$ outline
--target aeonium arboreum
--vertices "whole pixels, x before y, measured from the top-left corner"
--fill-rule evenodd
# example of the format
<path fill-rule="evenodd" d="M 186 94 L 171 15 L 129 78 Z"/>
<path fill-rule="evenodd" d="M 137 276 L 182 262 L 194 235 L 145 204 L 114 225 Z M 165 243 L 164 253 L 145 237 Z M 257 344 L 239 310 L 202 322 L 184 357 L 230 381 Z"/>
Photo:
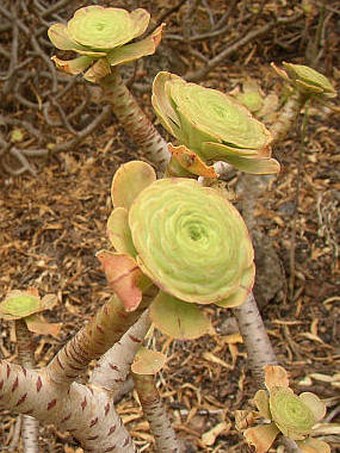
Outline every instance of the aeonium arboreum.
<path fill-rule="evenodd" d="M 130 43 L 145 32 L 149 24 L 150 16 L 146 10 L 139 8 L 130 13 L 123 9 L 93 5 L 78 9 L 67 24 L 57 23 L 51 26 L 48 31 L 48 35 L 55 47 L 61 50 L 74 51 L 81 56 L 68 60 L 61 60 L 55 56 L 52 58 L 59 69 L 74 75 L 87 70 L 83 78 L 92 82 L 96 82 L 111 73 L 111 67 L 130 62 L 144 56 L 153 54 L 160 41 L 164 23 L 160 26 L 149 36 L 137 42 Z"/>
<path fill-rule="evenodd" d="M 39 297 L 38 291 L 34 288 L 30 288 L 25 291 L 13 290 L 8 293 L 5 298 L 0 304 L 0 319 L 12 321 L 23 320 L 25 323 L 29 331 L 39 334 L 49 334 L 57 337 L 61 327 L 61 324 L 47 322 L 42 316 L 42 312 L 46 310 L 51 310 L 57 302 L 57 297 L 49 293 L 42 298 Z"/>
<path fill-rule="evenodd" d="M 247 229 L 240 215 L 230 202 L 217 190 L 202 186 L 195 180 L 184 178 L 169 178 L 157 180 L 153 168 L 144 162 L 134 161 L 120 167 L 113 178 L 112 189 L 112 197 L 114 209 L 108 221 L 108 235 L 116 252 L 99 251 L 98 256 L 103 265 L 112 287 L 120 296 L 127 309 L 133 309 L 138 306 L 143 290 L 147 285 L 147 281 L 151 282 L 161 290 L 151 307 L 152 317 L 159 320 L 158 325 L 164 322 L 164 318 L 170 318 L 171 311 L 176 312 L 177 317 L 195 319 L 196 326 L 201 322 L 195 304 L 214 304 L 224 307 L 236 306 L 242 303 L 251 289 L 254 279 L 253 249 Z M 173 334 L 174 329 L 163 325 L 160 328 Z M 116 271 L 119 260 L 120 270 Z M 123 259 L 127 266 L 122 265 Z M 134 293 L 131 289 L 138 288 Z"/>
<path fill-rule="evenodd" d="M 314 97 L 325 100 L 336 97 L 336 91 L 330 82 L 327 77 L 310 67 L 305 65 L 295 64 L 284 62 L 282 64 L 284 69 L 279 69 L 273 62 L 272 65 L 273 69 L 283 78 L 293 86 L 297 90 L 301 92 L 304 96 L 309 97 L 313 96 Z"/>
<path fill-rule="evenodd" d="M 247 109 L 232 97 L 213 89 L 203 87 L 193 83 L 188 83 L 178 76 L 167 72 L 160 72 L 156 77 L 153 84 L 152 104 L 162 124 L 178 141 L 182 145 L 193 151 L 202 159 L 208 163 L 220 160 L 228 163 L 245 172 L 257 174 L 266 174 L 277 173 L 280 167 L 277 161 L 271 157 L 270 143 L 272 138 L 270 133 L 261 122 L 255 119 Z"/>
<path fill-rule="evenodd" d="M 265 382 L 266 390 L 260 390 L 255 394 L 254 401 L 259 413 L 258 415 L 270 421 L 270 424 L 261 425 L 249 428 L 245 430 L 244 434 L 248 442 L 254 445 L 257 453 L 266 453 L 270 448 L 275 439 L 280 432 L 289 438 L 296 441 L 302 452 L 309 453 L 330 453 L 330 447 L 324 442 L 310 437 L 313 426 L 325 415 L 326 407 L 324 403 L 314 394 L 310 392 L 304 392 L 299 395 L 294 394 L 293 390 L 289 386 L 289 382 L 287 373 L 283 367 L 269 365 L 265 367 Z"/>

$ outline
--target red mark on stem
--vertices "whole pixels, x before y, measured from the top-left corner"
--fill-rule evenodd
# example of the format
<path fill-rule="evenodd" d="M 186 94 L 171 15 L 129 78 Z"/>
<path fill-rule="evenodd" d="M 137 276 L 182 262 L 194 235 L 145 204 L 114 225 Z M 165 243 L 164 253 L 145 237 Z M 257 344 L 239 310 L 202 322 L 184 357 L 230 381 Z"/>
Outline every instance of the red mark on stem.
<path fill-rule="evenodd" d="M 108 453 L 114 451 L 116 448 L 116 444 L 112 445 L 114 446 L 111 446 L 104 450 L 104 453 Z"/>
<path fill-rule="evenodd" d="M 19 380 L 17 376 L 16 378 L 12 386 L 12 387 L 11 391 L 14 392 L 17 388 L 19 384 Z"/>
<path fill-rule="evenodd" d="M 109 430 L 107 436 L 108 436 L 112 435 L 115 431 L 116 429 L 116 425 L 112 425 Z"/>
<path fill-rule="evenodd" d="M 27 397 L 27 393 L 23 394 L 22 396 L 17 402 L 15 406 L 16 407 L 17 407 L 23 403 L 25 402 L 23 401 L 25 401 Z"/>
<path fill-rule="evenodd" d="M 81 404 L 82 411 L 84 411 L 87 405 L 87 400 L 85 396 L 84 399 Z"/>
<path fill-rule="evenodd" d="M 43 385 L 41 377 L 39 376 L 36 382 L 36 387 L 37 393 L 39 393 Z"/>
<path fill-rule="evenodd" d="M 91 436 L 87 438 L 88 441 L 92 441 L 97 439 L 99 436 L 97 435 L 93 436 Z"/>
<path fill-rule="evenodd" d="M 57 402 L 57 399 L 53 399 L 48 403 L 47 408 L 48 411 L 52 409 L 56 406 Z"/>
<path fill-rule="evenodd" d="M 70 413 L 64 417 L 61 421 L 61 423 L 64 423 L 70 419 L 72 415 L 72 413 Z"/>
<path fill-rule="evenodd" d="M 98 417 L 97 417 L 93 419 L 92 419 L 90 423 L 90 428 L 91 428 L 96 425 L 98 421 Z"/>
<path fill-rule="evenodd" d="M 137 343 L 141 343 L 141 340 L 139 338 L 132 336 L 134 335 L 129 334 L 129 338 L 134 342 Z"/>

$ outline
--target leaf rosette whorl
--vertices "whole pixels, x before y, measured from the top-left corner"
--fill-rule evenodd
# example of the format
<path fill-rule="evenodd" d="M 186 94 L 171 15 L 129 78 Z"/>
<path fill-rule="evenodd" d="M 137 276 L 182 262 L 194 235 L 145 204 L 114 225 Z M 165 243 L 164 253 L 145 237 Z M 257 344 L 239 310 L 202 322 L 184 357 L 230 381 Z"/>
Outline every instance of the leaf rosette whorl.
<path fill-rule="evenodd" d="M 178 76 L 165 72 L 160 72 L 154 79 L 152 100 L 153 106 L 163 126 L 174 136 L 178 139 L 180 145 L 184 145 L 208 163 L 219 160 L 227 162 L 244 171 L 257 174 L 274 173 L 279 172 L 279 163 L 271 157 L 270 143 L 272 139 L 271 135 L 262 123 L 255 119 L 247 109 L 232 97 L 213 89 L 203 87 L 193 83 L 187 83 Z"/>
<path fill-rule="evenodd" d="M 247 440 L 250 444 L 254 445 L 257 452 L 265 453 L 269 450 L 276 437 L 280 432 L 289 438 L 296 441 L 299 448 L 303 453 L 330 453 L 330 449 L 327 443 L 310 437 L 314 425 L 323 418 L 326 412 L 326 406 L 316 395 L 310 392 L 304 392 L 297 396 L 289 386 L 288 374 L 285 369 L 279 366 L 271 365 L 267 365 L 264 370 L 265 372 L 265 382 L 266 390 L 261 389 L 255 395 L 254 402 L 258 410 L 258 415 L 272 422 L 269 424 L 261 425 L 249 428 L 245 430 L 244 434 Z"/>
<path fill-rule="evenodd" d="M 313 96 L 322 99 L 327 99 L 336 97 L 337 93 L 327 77 L 306 65 L 295 64 L 283 62 L 283 69 L 278 68 L 273 62 L 272 67 L 277 73 L 279 75 L 292 85 L 299 91 L 307 97 Z"/>
<path fill-rule="evenodd" d="M 143 290 L 152 284 L 160 289 L 150 308 L 151 319 L 158 328 L 174 338 L 191 339 L 213 331 L 211 324 L 197 304 L 214 304 L 224 307 L 234 307 L 244 302 L 253 285 L 255 270 L 253 249 L 246 226 L 238 212 L 222 193 L 212 188 L 201 186 L 196 180 L 184 178 L 169 178 L 158 180 L 152 167 L 144 162 L 133 161 L 119 167 L 113 179 L 111 194 L 114 208 L 108 220 L 107 226 L 108 236 L 116 252 L 102 251 L 97 255 L 103 266 L 110 285 L 128 310 L 135 310 L 141 301 Z"/>
<path fill-rule="evenodd" d="M 130 13 L 124 9 L 108 7 L 108 8 L 93 5 L 77 10 L 72 18 L 67 25 L 67 30 L 68 34 L 72 40 L 81 45 L 89 48 L 106 51 L 125 44 L 145 32 L 149 22 L 150 16 L 148 12 L 142 9 L 138 9 Z"/>
<path fill-rule="evenodd" d="M 221 195 L 213 189 L 200 186 L 196 181 L 182 178 L 170 178 L 156 181 L 149 186 L 136 198 L 129 212 L 129 224 L 134 245 L 137 251 L 137 262 L 145 274 L 164 291 L 184 301 L 206 304 L 222 301 L 239 289 L 243 272 L 253 265 L 253 251 L 246 227 L 241 217 L 234 207 Z"/>
<path fill-rule="evenodd" d="M 271 389 L 269 401 L 272 419 L 281 432 L 287 436 L 295 440 L 301 440 L 311 433 L 312 428 L 316 423 L 316 419 L 312 411 L 303 401 L 299 396 L 296 396 L 290 388 L 277 387 L 272 389 Z"/>
<path fill-rule="evenodd" d="M 150 15 L 146 10 L 139 8 L 130 13 L 123 9 L 94 5 L 80 8 L 66 24 L 58 23 L 51 26 L 48 31 L 48 36 L 57 49 L 77 52 L 80 56 L 70 60 L 62 60 L 54 56 L 52 58 L 58 68 L 71 74 L 79 74 L 86 70 L 84 78 L 95 83 L 111 73 L 110 67 L 130 62 L 144 56 L 153 54 L 160 41 L 164 23 L 160 26 L 149 36 L 137 42 L 130 42 L 140 36 L 146 31 L 150 20 Z"/>

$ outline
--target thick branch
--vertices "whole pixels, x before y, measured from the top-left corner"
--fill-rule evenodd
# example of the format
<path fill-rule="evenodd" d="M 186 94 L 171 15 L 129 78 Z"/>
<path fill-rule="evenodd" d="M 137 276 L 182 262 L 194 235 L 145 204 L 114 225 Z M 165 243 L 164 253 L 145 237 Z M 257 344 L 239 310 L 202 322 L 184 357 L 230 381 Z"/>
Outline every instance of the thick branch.
<path fill-rule="evenodd" d="M 138 309 L 132 312 L 127 312 L 121 302 L 116 296 L 112 296 L 110 300 L 101 308 L 93 319 L 83 328 L 60 350 L 56 356 L 48 366 L 47 370 L 51 380 L 55 383 L 66 387 L 84 372 L 91 361 L 100 357 L 108 351 L 138 319 L 147 306 L 150 301 L 149 297 L 145 296 Z"/>
<path fill-rule="evenodd" d="M 141 109 L 133 96 L 125 85 L 118 71 L 117 69 L 112 74 L 101 81 L 101 86 L 103 90 L 104 100 L 110 102 L 115 115 L 125 130 L 132 138 L 143 150 L 147 158 L 154 162 L 160 172 L 163 172 L 169 160 L 169 154 L 166 141 L 161 136 Z"/>
<path fill-rule="evenodd" d="M 137 321 L 112 348 L 107 351 L 105 355 L 101 357 L 93 371 L 90 381 L 93 385 L 99 386 L 113 393 L 113 397 L 120 389 L 121 385 L 125 382 L 130 370 L 131 364 L 137 352 L 140 347 L 147 332 L 151 324 L 147 310 Z"/>
<path fill-rule="evenodd" d="M 35 367 L 34 350 L 33 335 L 28 329 L 25 321 L 20 319 L 15 322 L 17 342 L 18 356 L 20 364 L 25 367 L 31 369 Z M 28 415 L 24 415 L 22 419 L 22 424 L 21 428 L 23 441 L 24 453 L 39 453 L 39 422 L 34 418 Z"/>
<path fill-rule="evenodd" d="M 239 328 L 245 344 L 251 371 L 259 386 L 263 386 L 264 378 L 264 374 L 263 367 L 266 365 L 277 364 L 277 360 L 255 300 L 253 294 L 251 293 L 243 304 L 233 309 L 235 315 L 237 319 Z"/>
<path fill-rule="evenodd" d="M 35 371 L 1 360 L 0 365 L 0 409 L 4 408 L 14 413 L 21 413 L 33 416 L 42 423 L 53 424 L 62 430 L 69 431 L 81 444 L 86 451 L 99 453 L 110 452 L 119 453 L 123 452 L 131 453 L 135 452 L 135 448 L 129 435 L 116 412 L 111 398 L 109 398 L 106 391 L 74 383 L 69 388 L 53 384 L 45 370 Z"/>
<path fill-rule="evenodd" d="M 150 375 L 141 375 L 133 374 L 133 378 L 135 382 L 135 386 L 145 415 L 150 425 L 150 428 L 155 438 L 157 452 L 162 453 L 179 453 L 181 450 L 179 442 L 160 399 L 159 393 L 155 385 L 154 376 Z"/>
<path fill-rule="evenodd" d="M 274 124 L 270 127 L 270 131 L 273 137 L 273 143 L 277 143 L 285 139 L 290 130 L 295 126 L 297 119 L 307 99 L 307 97 L 303 95 L 298 91 L 292 94 L 287 101 L 283 106 L 279 113 L 278 117 Z"/>

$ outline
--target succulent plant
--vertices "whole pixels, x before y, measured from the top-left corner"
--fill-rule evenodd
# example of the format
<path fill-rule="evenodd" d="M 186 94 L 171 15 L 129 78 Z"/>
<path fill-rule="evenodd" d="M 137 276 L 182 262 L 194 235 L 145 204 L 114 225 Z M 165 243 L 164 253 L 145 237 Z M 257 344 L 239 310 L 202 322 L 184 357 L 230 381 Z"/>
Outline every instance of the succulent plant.
<path fill-rule="evenodd" d="M 87 70 L 83 77 L 90 81 L 95 82 L 109 74 L 112 67 L 129 62 L 144 56 L 153 54 L 160 41 L 164 23 L 160 26 L 149 36 L 137 42 L 130 43 L 145 32 L 149 24 L 150 16 L 146 10 L 139 8 L 130 13 L 124 9 L 94 5 L 80 8 L 66 24 L 58 23 L 51 26 L 48 31 L 48 35 L 55 47 L 62 50 L 78 52 L 79 57 L 69 60 L 62 60 L 56 57 L 52 57 L 58 68 L 71 74 L 78 74 Z"/>
<path fill-rule="evenodd" d="M 157 115 L 165 129 L 177 139 L 179 144 L 196 153 L 200 158 L 209 163 L 220 160 L 228 163 L 243 171 L 258 174 L 277 173 L 280 167 L 277 161 L 271 158 L 271 135 L 262 123 L 255 119 L 245 107 L 232 97 L 216 90 L 203 87 L 193 83 L 188 83 L 176 75 L 166 72 L 159 72 L 155 79 L 153 85 L 152 103 Z"/>
<path fill-rule="evenodd" d="M 60 332 L 61 325 L 56 323 L 49 323 L 41 316 L 41 312 L 52 309 L 57 302 L 57 298 L 53 295 L 49 294 L 40 299 L 38 292 L 35 288 L 30 288 L 26 291 L 14 290 L 9 292 L 5 298 L 0 304 L 0 318 L 7 320 L 23 320 L 26 324 L 28 329 L 32 332 L 39 334 L 50 334 L 56 336 Z"/>
<path fill-rule="evenodd" d="M 260 453 L 264 453 L 268 451 L 277 436 L 280 432 L 289 438 L 296 441 L 299 447 L 303 452 L 330 453 L 329 445 L 324 442 L 310 437 L 313 427 L 325 414 L 326 409 L 324 403 L 314 394 L 310 392 L 305 392 L 297 396 L 289 386 L 288 376 L 283 367 L 270 365 L 265 367 L 265 380 L 266 390 L 259 390 L 254 397 L 254 402 L 258 410 L 259 415 L 264 418 L 271 421 L 270 424 L 247 428 L 244 434 L 248 442 L 255 446 L 256 452 Z"/>
<path fill-rule="evenodd" d="M 336 97 L 336 91 L 328 79 L 324 75 L 313 69 L 305 65 L 295 64 L 284 62 L 282 64 L 285 69 L 280 69 L 274 64 L 271 65 L 277 73 L 283 78 L 294 86 L 298 90 L 307 96 L 313 96 L 326 99 Z"/>
<path fill-rule="evenodd" d="M 239 305 L 244 301 L 252 287 L 254 278 L 253 248 L 245 225 L 240 215 L 230 202 L 217 190 L 202 186 L 195 180 L 184 178 L 167 178 L 158 181 L 152 168 L 144 162 L 134 161 L 120 167 L 113 178 L 112 193 L 114 209 L 108 221 L 108 234 L 116 253 L 102 251 L 98 255 L 104 267 L 114 290 L 120 292 L 121 288 L 120 284 L 134 273 L 133 282 L 128 285 L 130 289 L 135 281 L 137 287 L 142 280 L 139 272 L 162 291 L 155 301 L 158 313 L 165 304 L 180 316 L 194 317 L 197 323 L 202 322 L 198 310 L 193 304 L 214 304 L 224 307 Z M 131 305 L 131 290 L 125 299 L 128 309 L 134 309 L 141 299 L 141 292 Z M 119 269 L 122 279 L 111 268 L 118 269 L 115 263 L 123 255 L 128 263 L 127 270 L 120 264 Z M 187 333 L 179 332 L 177 336 L 185 337 Z M 205 331 L 211 330 L 210 325 L 205 324 Z"/>

